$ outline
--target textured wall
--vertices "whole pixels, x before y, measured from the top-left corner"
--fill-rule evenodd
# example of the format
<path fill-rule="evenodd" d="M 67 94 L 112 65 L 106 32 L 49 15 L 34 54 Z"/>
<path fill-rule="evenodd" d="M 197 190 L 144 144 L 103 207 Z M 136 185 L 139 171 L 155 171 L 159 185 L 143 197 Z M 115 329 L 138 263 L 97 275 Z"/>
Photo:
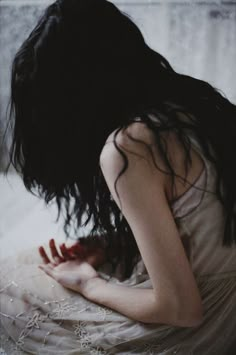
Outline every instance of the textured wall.
<path fill-rule="evenodd" d="M 113 2 L 132 17 L 141 29 L 147 42 L 170 61 L 175 70 L 210 82 L 214 86 L 222 90 L 229 99 L 236 103 L 236 14 L 236 1 L 167 1 L 118 0 Z M 0 133 L 3 130 L 9 93 L 9 84 L 11 60 L 16 50 L 22 41 L 29 33 L 43 10 L 51 1 L 25 0 L 0 0 L 0 118 Z M 0 148 L 0 167 L 3 162 L 4 149 Z"/>

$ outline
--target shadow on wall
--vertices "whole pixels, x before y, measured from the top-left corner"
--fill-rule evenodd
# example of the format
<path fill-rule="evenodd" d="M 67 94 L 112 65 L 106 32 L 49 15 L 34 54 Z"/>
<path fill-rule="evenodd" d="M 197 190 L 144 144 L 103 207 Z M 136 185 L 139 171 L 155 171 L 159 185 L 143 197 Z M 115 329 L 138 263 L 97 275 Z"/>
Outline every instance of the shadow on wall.
<path fill-rule="evenodd" d="M 211 3 L 211 1 L 200 2 L 196 1 L 174 1 L 164 0 L 160 1 L 130 0 L 117 0 L 113 2 L 123 11 L 129 14 L 141 29 L 148 44 L 167 58 L 176 71 L 210 82 L 215 87 L 219 89 L 232 101 L 236 104 L 236 84 L 234 79 L 236 75 L 236 68 L 235 64 L 236 58 L 236 3 L 229 2 L 224 4 Z M 2 136 L 6 119 L 6 111 L 9 95 L 9 91 L 11 60 L 19 46 L 35 25 L 44 8 L 53 1 L 37 0 L 1 0 L 0 5 L 0 95 L 0 169 L 6 166 L 6 159 L 7 143 L 2 144 Z"/>

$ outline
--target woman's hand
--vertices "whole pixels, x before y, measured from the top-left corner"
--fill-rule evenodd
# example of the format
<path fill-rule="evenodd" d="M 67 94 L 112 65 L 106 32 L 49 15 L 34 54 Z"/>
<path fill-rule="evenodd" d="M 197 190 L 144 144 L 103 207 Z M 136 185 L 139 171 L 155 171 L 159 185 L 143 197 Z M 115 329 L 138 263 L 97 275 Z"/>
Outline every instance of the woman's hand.
<path fill-rule="evenodd" d="M 78 244 L 75 250 L 75 246 L 68 248 L 67 249 L 63 243 L 60 247 L 61 254 L 59 253 L 55 243 L 54 239 L 51 239 L 49 243 L 52 261 L 48 256 L 43 246 L 39 246 L 39 252 L 43 261 L 43 264 L 39 265 L 39 268 L 62 285 L 63 286 L 79 293 L 84 294 L 87 287 L 88 287 L 89 281 L 93 280 L 93 284 L 98 283 L 100 279 L 102 283 L 104 280 L 100 278 L 96 271 L 92 265 L 95 259 L 90 257 L 90 263 L 85 259 L 89 257 L 89 253 L 86 254 L 86 248 L 82 248 L 79 249 Z M 80 256 L 78 255 L 80 249 Z"/>
<path fill-rule="evenodd" d="M 71 246 L 66 246 L 65 243 L 59 245 L 60 252 L 64 260 L 71 260 L 82 259 L 88 263 L 96 269 L 98 268 L 106 262 L 107 258 L 106 252 L 104 247 L 99 239 L 95 239 L 89 236 L 87 237 L 81 237 L 80 240 Z M 49 243 L 53 259 L 61 258 L 56 249 L 54 240 L 52 238 Z M 40 256 L 44 257 L 44 253 L 43 256 L 40 252 Z"/>

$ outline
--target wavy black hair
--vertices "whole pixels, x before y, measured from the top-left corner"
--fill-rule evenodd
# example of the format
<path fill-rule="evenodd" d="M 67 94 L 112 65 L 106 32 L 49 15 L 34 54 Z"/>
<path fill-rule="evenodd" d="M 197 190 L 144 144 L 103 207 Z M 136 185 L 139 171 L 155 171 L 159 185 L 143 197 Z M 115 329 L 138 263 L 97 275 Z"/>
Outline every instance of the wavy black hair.
<path fill-rule="evenodd" d="M 197 139 L 205 155 L 214 165 L 218 173 L 216 193 L 225 208 L 226 220 L 223 244 L 230 247 L 236 240 L 236 213 L 236 178 L 235 159 L 233 153 L 236 149 L 236 107 L 220 91 L 204 81 L 175 72 L 167 60 L 147 45 L 140 31 L 128 15 L 119 10 L 115 5 L 105 0 L 57 0 L 46 9 L 36 26 L 22 45 L 15 56 L 12 67 L 10 110 L 9 119 L 13 132 L 13 140 L 10 153 L 10 161 L 22 176 L 26 188 L 44 198 L 46 202 L 56 201 L 59 215 L 64 212 L 65 221 L 64 228 L 67 236 L 71 235 L 73 228 L 78 238 L 80 229 L 92 221 L 91 235 L 104 237 L 108 249 L 111 244 L 116 245 L 116 252 L 112 260 L 114 266 L 123 265 L 124 278 L 129 277 L 140 255 L 134 236 L 125 218 L 113 199 L 107 186 L 99 165 L 99 157 L 105 142 L 110 133 L 117 129 L 116 134 L 121 130 L 125 130 L 132 122 L 137 122 L 137 116 L 155 135 L 156 143 L 166 165 L 166 172 L 171 175 L 173 185 L 176 174 L 169 159 L 163 132 L 175 132 L 186 153 L 186 172 L 191 164 L 190 151 L 191 146 L 190 133 Z M 128 168 L 128 160 L 124 151 L 120 151 L 124 159 L 124 167 L 121 174 Z M 113 142 L 119 150 L 116 140 L 116 135 Z M 185 115 L 186 119 L 180 119 L 180 114 Z M 151 114 L 159 119 L 155 122 Z"/>

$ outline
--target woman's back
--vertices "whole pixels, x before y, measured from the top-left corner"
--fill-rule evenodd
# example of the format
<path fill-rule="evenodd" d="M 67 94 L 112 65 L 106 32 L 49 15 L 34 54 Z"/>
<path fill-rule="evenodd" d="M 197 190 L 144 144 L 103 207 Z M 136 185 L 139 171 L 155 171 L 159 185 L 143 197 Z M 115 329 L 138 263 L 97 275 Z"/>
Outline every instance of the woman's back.
<path fill-rule="evenodd" d="M 216 183 L 217 173 L 212 163 L 204 157 L 200 147 L 195 140 L 191 138 L 194 148 L 201 156 L 204 162 L 204 170 L 201 174 L 196 183 L 196 187 L 192 187 L 181 197 L 173 203 L 172 208 L 179 229 L 191 252 L 189 258 L 194 273 L 196 277 L 207 275 L 215 277 L 214 274 L 227 273 L 236 272 L 236 246 L 235 244 L 230 247 L 222 246 L 225 223 L 225 214 L 224 209 L 216 193 Z"/>
<path fill-rule="evenodd" d="M 234 354 L 236 350 L 236 344 L 228 348 L 226 347 L 235 339 L 236 319 L 236 245 L 228 247 L 222 245 L 225 225 L 225 213 L 221 203 L 216 194 L 216 182 L 217 174 L 213 165 L 204 156 L 199 145 L 193 138 L 192 142 L 196 150 L 201 156 L 205 164 L 205 168 L 196 183 L 196 187 L 191 187 L 181 198 L 174 202 L 172 206 L 173 213 L 180 232 L 181 238 L 199 288 L 203 302 L 204 312 L 204 321 L 199 330 L 199 334 L 192 332 L 188 342 L 193 355 L 196 346 L 196 354 Z"/>

